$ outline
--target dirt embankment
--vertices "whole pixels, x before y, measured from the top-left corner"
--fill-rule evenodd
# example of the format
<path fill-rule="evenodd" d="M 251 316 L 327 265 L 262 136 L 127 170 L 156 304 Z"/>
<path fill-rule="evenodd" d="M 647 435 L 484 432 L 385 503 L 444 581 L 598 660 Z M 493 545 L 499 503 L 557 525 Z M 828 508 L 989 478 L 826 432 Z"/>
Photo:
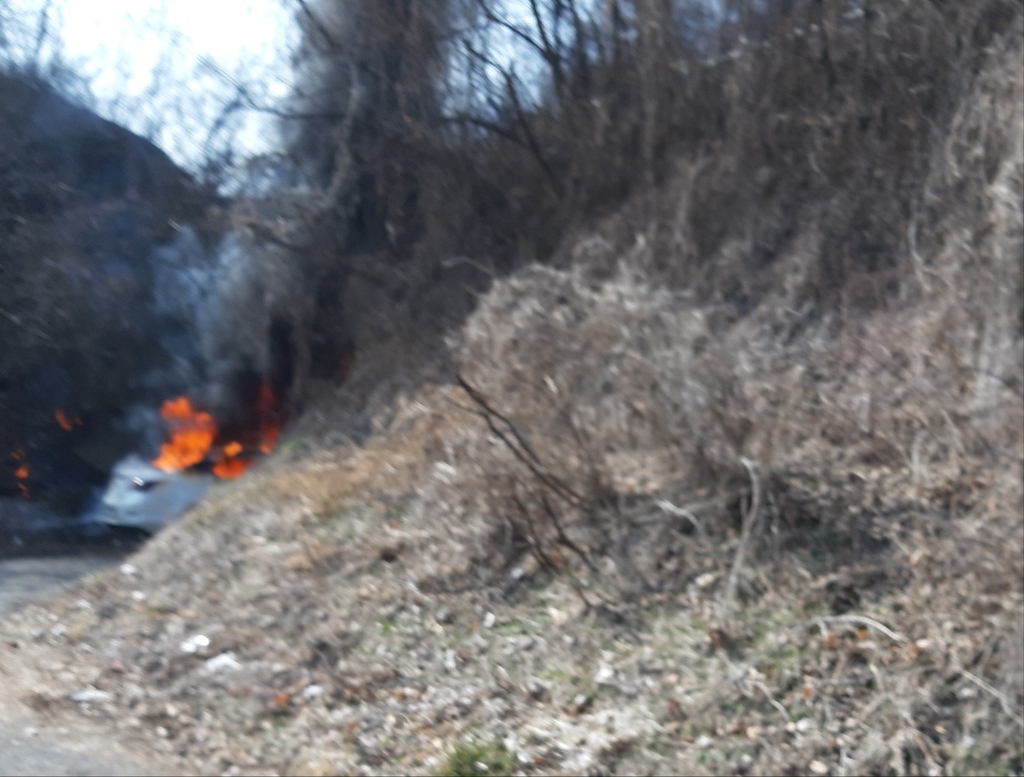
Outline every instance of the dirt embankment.
<path fill-rule="evenodd" d="M 204 504 L 149 543 L 121 569 L 92 577 L 62 598 L 27 608 L 4 621 L 0 681 L 16 676 L 29 704 L 56 719 L 85 715 L 200 773 L 422 773 L 466 768 L 529 773 L 941 774 L 1022 772 L 1024 717 L 1024 448 L 1022 286 L 1024 135 L 1021 24 L 992 42 L 951 97 L 950 120 L 925 156 L 903 253 L 845 280 L 832 308 L 811 304 L 828 266 L 830 206 L 810 211 L 777 257 L 758 265 L 755 242 L 720 240 L 689 287 L 652 282 L 671 251 L 689 252 L 707 170 L 730 170 L 729 143 L 714 157 L 685 158 L 661 199 L 677 220 L 650 222 L 649 201 L 635 202 L 582 234 L 567 237 L 555 267 L 528 267 L 496 283 L 448 345 L 463 382 L 417 383 L 377 415 L 365 445 L 334 443 L 321 431 L 346 417 L 345 394 L 310 410 L 275 456 L 241 481 L 219 486 Z M 378 371 L 389 353 L 361 352 L 349 386 Z"/>

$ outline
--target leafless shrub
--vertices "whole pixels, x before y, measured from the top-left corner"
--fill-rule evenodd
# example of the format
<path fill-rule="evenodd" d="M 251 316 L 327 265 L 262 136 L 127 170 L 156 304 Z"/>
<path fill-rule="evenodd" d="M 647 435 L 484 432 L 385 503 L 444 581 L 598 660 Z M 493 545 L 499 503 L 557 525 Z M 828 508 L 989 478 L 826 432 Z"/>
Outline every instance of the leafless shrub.
<path fill-rule="evenodd" d="M 1020 30 L 998 39 L 975 77 L 963 84 L 950 108 L 951 131 L 930 145 L 915 202 L 942 201 L 927 248 L 916 242 L 908 261 L 842 282 L 836 307 L 814 312 L 805 293 L 820 286 L 827 223 L 811 219 L 764 273 L 749 275 L 751 242 L 734 240 L 717 249 L 708 280 L 750 285 L 753 309 L 744 314 L 720 295 L 672 291 L 653 282 L 667 248 L 657 235 L 627 233 L 629 212 L 606 221 L 595 234 L 581 235 L 563 249 L 571 271 L 531 267 L 495 284 L 452 345 L 474 409 L 488 422 L 445 453 L 451 485 L 433 484 L 447 514 L 477 532 L 476 549 L 483 564 L 501 567 L 528 550 L 544 557 L 557 547 L 587 580 L 601 575 L 613 597 L 682 584 L 701 568 L 695 541 L 680 536 L 693 522 L 671 524 L 657 503 L 714 505 L 696 517 L 718 541 L 743 529 L 742 513 L 754 490 L 740 461 L 748 457 L 764 484 L 763 527 L 777 547 L 818 542 L 832 566 L 890 546 L 902 519 L 891 518 L 929 505 L 968 472 L 1019 464 L 1022 436 L 1020 291 L 1020 244 L 1021 150 L 991 141 L 1003 154 L 987 176 L 982 163 L 986 133 L 1020 132 Z M 699 174 L 683 172 L 675 183 L 680 223 L 691 218 L 704 184 Z M 896 283 L 891 301 L 880 307 L 849 301 L 865 283 L 870 297 L 882 276 Z M 673 255 L 683 262 L 695 239 L 683 226 Z M 753 590 L 741 562 L 733 583 L 741 593 Z M 753 538 L 753 558 L 767 548 L 763 535 Z M 960 199 L 943 188 L 958 181 Z"/>
<path fill-rule="evenodd" d="M 941 178 L 940 145 L 983 66 L 986 48 L 1012 46 L 1021 18 L 1013 4 L 997 0 L 955 6 L 878 2 L 849 6 L 833 2 L 731 3 L 721 16 L 709 18 L 706 4 L 684 2 L 534 3 L 519 10 L 495 0 L 339 4 L 326 1 L 299 4 L 304 33 L 300 86 L 288 118 L 294 158 L 323 189 L 320 210 L 311 217 L 304 273 L 319 290 L 308 302 L 329 354 L 345 342 L 362 356 L 400 350 L 410 331 L 416 334 L 407 347 L 445 363 L 444 333 L 464 320 L 492 280 L 532 261 L 585 265 L 595 279 L 612 277 L 617 259 L 635 248 L 638 233 L 645 243 L 633 260 L 651 284 L 683 289 L 717 305 L 711 329 L 745 314 L 782 289 L 793 316 L 773 324 L 779 337 L 795 337 L 825 321 L 833 335 L 861 313 L 918 301 L 930 278 L 918 257 L 935 254 L 936 209 L 927 203 Z M 995 121 L 980 149 L 991 174 L 1008 138 Z M 593 222 L 611 212 L 600 232 L 602 261 L 580 261 Z M 521 67 L 500 55 L 506 40 L 510 51 L 524 51 Z"/>

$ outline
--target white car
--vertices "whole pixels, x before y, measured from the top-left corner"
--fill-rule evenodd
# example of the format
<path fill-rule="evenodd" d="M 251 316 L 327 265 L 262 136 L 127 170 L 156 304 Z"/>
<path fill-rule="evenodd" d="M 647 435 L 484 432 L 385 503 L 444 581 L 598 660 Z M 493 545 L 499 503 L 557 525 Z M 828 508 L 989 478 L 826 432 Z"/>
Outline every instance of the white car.
<path fill-rule="evenodd" d="M 113 526 L 137 528 L 154 534 L 168 523 L 177 519 L 201 499 L 213 480 L 213 475 L 190 472 L 167 472 L 155 467 L 137 455 L 132 454 L 119 461 L 113 469 L 110 481 L 97 507 L 88 515 L 86 519 Z"/>

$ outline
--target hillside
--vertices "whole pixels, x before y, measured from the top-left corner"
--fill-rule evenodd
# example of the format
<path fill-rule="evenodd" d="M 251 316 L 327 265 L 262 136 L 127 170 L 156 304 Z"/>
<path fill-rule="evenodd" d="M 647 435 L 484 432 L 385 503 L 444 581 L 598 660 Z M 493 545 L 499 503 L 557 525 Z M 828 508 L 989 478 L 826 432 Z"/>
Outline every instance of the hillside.
<path fill-rule="evenodd" d="M 85 716 L 133 746 L 179 760 L 182 771 L 215 774 L 455 773 L 594 774 L 1022 774 L 1024 759 L 1024 16 L 996 2 L 972 30 L 953 78 L 931 82 L 936 108 L 914 104 L 895 75 L 877 99 L 804 109 L 780 59 L 767 82 L 781 85 L 748 115 L 735 108 L 717 141 L 675 151 L 655 186 L 566 229 L 549 257 L 496 273 L 485 291 L 431 287 L 424 272 L 416 299 L 475 297 L 475 305 L 436 337 L 368 278 L 353 271 L 346 288 L 356 358 L 339 389 L 319 386 L 273 456 L 236 482 L 218 484 L 202 504 L 148 543 L 119 570 L 94 575 L 65 596 L 25 608 L 0 624 L 0 682 L 53 721 Z M 740 54 L 736 90 L 758 90 L 760 54 Z"/>
<path fill-rule="evenodd" d="M 168 343 L 188 338 L 181 323 L 153 303 L 154 272 L 151 258 L 155 248 L 174 239 L 177 225 L 201 217 L 211 198 L 152 143 L 60 97 L 53 90 L 29 78 L 0 72 L 0 429 L 0 448 L 6 461 L 19 463 L 0 467 L 0 537 L 8 543 L 25 493 L 35 496 L 28 510 L 66 519 L 79 513 L 94 488 L 103 486 L 114 461 L 138 447 L 140 435 L 115 427 L 133 403 L 158 403 L 168 391 L 181 391 L 184 380 L 177 376 L 154 378 L 179 356 Z"/>

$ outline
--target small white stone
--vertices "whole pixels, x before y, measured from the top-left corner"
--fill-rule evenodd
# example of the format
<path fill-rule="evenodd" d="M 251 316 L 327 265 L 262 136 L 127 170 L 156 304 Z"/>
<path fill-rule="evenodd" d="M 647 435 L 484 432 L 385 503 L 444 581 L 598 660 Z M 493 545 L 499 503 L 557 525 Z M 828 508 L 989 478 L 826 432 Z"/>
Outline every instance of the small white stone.
<path fill-rule="evenodd" d="M 108 701 L 113 698 L 110 693 L 100 690 L 90 686 L 90 687 L 82 690 L 74 694 L 70 697 L 73 701 L 84 704 L 93 702 Z"/>
<path fill-rule="evenodd" d="M 596 685 L 606 685 L 611 683 L 615 676 L 615 670 L 609 665 L 604 663 L 600 663 L 593 679 Z"/>
<path fill-rule="evenodd" d="M 120 572 L 125 576 L 133 576 L 137 574 L 138 568 L 131 564 L 125 563 L 119 567 Z"/>
<path fill-rule="evenodd" d="M 829 767 L 823 762 L 819 760 L 813 760 L 808 764 L 808 768 L 811 773 L 815 775 L 827 775 L 829 771 Z"/>
<path fill-rule="evenodd" d="M 234 652 L 225 652 L 210 659 L 205 662 L 203 668 L 206 673 L 214 673 L 225 670 L 234 670 L 241 667 Z"/>
<path fill-rule="evenodd" d="M 308 701 L 320 697 L 325 693 L 325 689 L 323 685 L 315 684 L 310 684 L 302 691 L 302 698 Z"/>
<path fill-rule="evenodd" d="M 483 627 L 489 629 L 493 627 L 496 622 L 496 617 L 493 612 L 488 612 L 485 617 L 483 623 Z"/>
<path fill-rule="evenodd" d="M 136 602 L 141 602 L 146 599 L 146 595 L 143 591 L 139 590 L 133 590 L 130 595 L 132 600 Z"/>
<path fill-rule="evenodd" d="M 434 464 L 433 477 L 446 485 L 450 485 L 457 474 L 457 470 L 452 466 L 444 462 L 438 462 Z"/>
<path fill-rule="evenodd" d="M 709 572 L 699 576 L 694 580 L 694 584 L 700 589 L 703 590 L 711 586 L 717 580 L 717 575 Z"/>
<path fill-rule="evenodd" d="M 210 642 L 209 638 L 202 634 L 197 634 L 181 642 L 179 648 L 181 652 L 190 654 L 195 653 L 209 646 Z"/>
<path fill-rule="evenodd" d="M 710 736 L 704 735 L 700 735 L 695 742 L 696 747 L 702 750 L 707 749 L 713 745 L 714 741 Z"/>

